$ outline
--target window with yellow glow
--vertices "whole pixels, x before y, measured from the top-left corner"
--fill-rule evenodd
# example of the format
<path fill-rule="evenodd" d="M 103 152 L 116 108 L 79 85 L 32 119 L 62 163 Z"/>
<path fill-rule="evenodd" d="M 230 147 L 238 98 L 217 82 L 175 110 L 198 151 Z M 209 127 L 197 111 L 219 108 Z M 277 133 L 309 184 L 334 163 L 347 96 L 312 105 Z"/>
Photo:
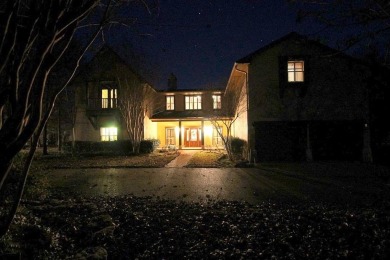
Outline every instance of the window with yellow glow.
<path fill-rule="evenodd" d="M 213 103 L 213 109 L 221 109 L 221 95 L 212 95 Z"/>
<path fill-rule="evenodd" d="M 113 89 L 103 88 L 101 92 L 102 100 L 102 108 L 116 108 L 117 106 L 117 89 Z"/>
<path fill-rule="evenodd" d="M 166 110 L 174 110 L 174 96 L 166 96 Z"/>
<path fill-rule="evenodd" d="M 223 145 L 222 139 L 220 135 L 221 132 L 222 134 L 222 127 L 214 127 L 213 130 L 213 136 L 212 141 L 214 146 L 219 146 Z"/>
<path fill-rule="evenodd" d="M 173 128 L 166 128 L 166 145 L 175 145 L 175 129 Z"/>
<path fill-rule="evenodd" d="M 100 129 L 101 141 L 117 141 L 118 133 L 118 131 L 116 127 L 103 127 L 101 128 Z"/>
<path fill-rule="evenodd" d="M 192 95 L 190 96 L 185 96 L 185 109 L 188 110 L 198 110 L 202 109 L 202 100 L 201 96 L 198 96 Z"/>
<path fill-rule="evenodd" d="M 288 61 L 288 82 L 304 82 L 304 61 Z"/>

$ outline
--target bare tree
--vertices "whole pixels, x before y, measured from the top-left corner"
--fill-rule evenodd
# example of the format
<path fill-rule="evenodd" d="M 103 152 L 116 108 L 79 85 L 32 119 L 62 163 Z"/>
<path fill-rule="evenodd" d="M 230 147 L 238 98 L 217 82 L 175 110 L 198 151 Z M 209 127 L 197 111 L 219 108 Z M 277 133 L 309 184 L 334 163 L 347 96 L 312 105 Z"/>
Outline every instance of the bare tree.
<path fill-rule="evenodd" d="M 242 84 L 240 80 L 236 78 L 231 83 L 224 94 L 221 99 L 221 108 L 210 111 L 210 115 L 209 119 L 211 123 L 217 132 L 223 143 L 230 161 L 235 161 L 236 159 L 233 152 L 231 144 L 232 138 L 232 128 L 237 119 L 241 117 L 243 113 L 247 112 L 247 107 L 245 89 Z M 224 127 L 226 130 L 226 135 L 224 135 L 223 131 Z"/>
<path fill-rule="evenodd" d="M 387 52 L 387 58 L 389 58 L 389 53 L 390 44 L 389 40 L 390 26 L 390 2 L 386 0 L 368 0 L 364 1 L 352 0 L 287 0 L 291 3 L 294 3 L 299 9 L 297 16 L 297 21 L 300 22 L 309 19 L 313 19 L 323 25 L 321 31 L 325 30 L 340 31 L 345 35 L 342 40 L 341 48 L 346 49 L 363 42 L 365 46 L 370 46 L 380 43 L 382 48 L 386 48 Z"/>
<path fill-rule="evenodd" d="M 22 196 L 30 166 L 35 152 L 39 137 L 51 113 L 58 95 L 68 84 L 74 75 L 79 65 L 81 59 L 105 26 L 116 2 L 109 0 L 105 1 L 95 0 L 54 0 L 50 1 L 42 0 L 35 1 L 29 0 L 5 0 L 0 5 L 0 118 L 0 238 L 6 233 L 13 218 Z M 63 84 L 49 87 L 47 81 L 53 69 L 67 52 L 68 47 L 74 37 L 76 30 L 82 27 L 91 29 L 83 49 L 79 51 L 79 57 L 73 66 L 73 70 L 69 74 L 68 78 Z M 17 171 L 14 166 L 14 159 L 30 138 L 32 140 L 30 149 L 27 156 L 21 161 L 21 171 Z M 89 16 L 96 22 L 93 26 L 85 27 L 85 22 Z M 12 179 L 17 179 L 16 184 L 8 185 Z M 8 190 L 11 185 L 13 190 Z"/>
<path fill-rule="evenodd" d="M 140 148 L 140 144 L 143 138 L 144 132 L 144 120 L 147 115 L 151 112 L 152 108 L 153 101 L 155 100 L 156 94 L 155 90 L 147 84 L 133 80 L 125 79 L 123 83 L 118 78 L 119 85 L 119 89 L 118 106 L 124 122 L 130 140 L 132 144 L 133 153 L 139 154 Z"/>

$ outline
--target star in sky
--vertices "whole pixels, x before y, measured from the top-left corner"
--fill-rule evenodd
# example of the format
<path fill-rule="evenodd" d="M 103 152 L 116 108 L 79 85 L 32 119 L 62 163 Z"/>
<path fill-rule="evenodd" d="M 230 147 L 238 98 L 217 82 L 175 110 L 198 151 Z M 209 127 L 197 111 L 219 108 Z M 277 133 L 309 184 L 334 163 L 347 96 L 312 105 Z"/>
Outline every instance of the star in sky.
<path fill-rule="evenodd" d="M 295 24 L 296 10 L 284 0 L 265 0 L 261 1 L 251 0 L 217 0 L 213 1 L 195 0 L 188 1 L 175 0 L 160 1 L 159 13 L 141 17 L 136 31 L 145 33 L 152 36 L 142 38 L 131 32 L 118 34 L 112 38 L 110 45 L 119 46 L 125 37 L 129 40 L 134 51 L 142 53 L 149 71 L 152 71 L 153 76 L 145 75 L 156 88 L 165 88 L 168 76 L 172 73 L 176 75 L 179 88 L 200 88 L 211 85 L 222 87 L 225 85 L 235 61 L 292 31 L 297 31 L 303 34 L 312 33 L 316 28 L 312 25 L 299 25 Z"/>

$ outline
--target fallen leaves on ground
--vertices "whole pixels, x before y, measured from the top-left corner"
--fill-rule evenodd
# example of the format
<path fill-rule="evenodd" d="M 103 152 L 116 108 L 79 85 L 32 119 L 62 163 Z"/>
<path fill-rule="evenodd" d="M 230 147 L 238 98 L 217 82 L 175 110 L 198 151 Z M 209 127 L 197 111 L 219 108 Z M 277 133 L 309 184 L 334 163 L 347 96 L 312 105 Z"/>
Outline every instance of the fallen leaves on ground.
<path fill-rule="evenodd" d="M 122 167 L 157 167 L 155 168 L 163 167 L 178 155 L 174 154 L 156 153 L 158 152 L 150 154 L 132 155 L 127 156 L 123 155 L 104 155 L 82 156 L 78 156 L 72 157 L 71 155 L 51 156 L 41 156 L 36 158 L 33 162 L 33 168 L 39 169 L 60 168 L 99 168 Z"/>
<path fill-rule="evenodd" d="M 269 201 L 254 206 L 243 202 L 219 201 L 210 201 L 204 204 L 179 202 L 143 197 L 122 196 L 107 198 L 53 198 L 41 201 L 25 201 L 15 219 L 12 229 L 0 245 L 0 255 L 8 250 L 21 250 L 24 256 L 28 255 L 37 258 L 57 259 L 94 256 L 108 257 L 108 259 L 183 258 L 219 258 L 308 259 L 333 259 L 340 258 L 363 259 L 388 259 L 390 255 L 390 224 L 389 209 L 369 208 L 345 208 L 315 203 L 293 204 Z"/>

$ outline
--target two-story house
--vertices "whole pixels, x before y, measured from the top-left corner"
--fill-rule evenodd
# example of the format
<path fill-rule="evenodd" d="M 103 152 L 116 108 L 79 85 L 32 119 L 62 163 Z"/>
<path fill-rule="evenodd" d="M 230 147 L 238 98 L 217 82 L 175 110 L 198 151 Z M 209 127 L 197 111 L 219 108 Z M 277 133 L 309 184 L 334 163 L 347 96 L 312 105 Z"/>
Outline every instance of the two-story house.
<path fill-rule="evenodd" d="M 241 116 L 237 123 L 244 124 L 248 127 L 237 133 L 240 137 L 248 140 L 253 157 L 260 161 L 271 160 L 326 160 L 330 159 L 371 160 L 370 137 L 370 120 L 369 105 L 370 71 L 367 66 L 358 60 L 296 33 L 291 33 L 236 61 L 234 65 L 228 82 L 227 89 L 237 87 L 237 84 L 245 90 L 247 101 L 247 112 Z"/>
<path fill-rule="evenodd" d="M 143 139 L 159 139 L 161 147 L 169 146 L 181 149 L 189 148 L 193 149 L 216 148 L 223 148 L 221 137 L 218 133 L 226 134 L 226 128 L 222 126 L 217 129 L 210 121 L 210 115 L 222 108 L 222 101 L 223 89 L 177 89 L 177 80 L 173 74 L 169 77 L 167 90 L 156 90 L 150 85 L 110 48 L 104 46 L 96 55 L 82 70 L 76 78 L 73 84 L 76 88 L 74 136 L 75 141 L 105 142 L 109 141 L 126 140 L 128 137 L 123 119 L 119 110 L 119 101 L 122 94 L 119 87 L 121 82 L 130 81 L 135 84 L 148 86 L 154 93 L 153 104 L 149 107 L 144 119 Z"/>
<path fill-rule="evenodd" d="M 216 128 L 210 121 L 210 117 L 213 111 L 222 109 L 222 101 L 223 89 L 177 89 L 177 80 L 172 73 L 168 81 L 168 90 L 159 91 L 159 104 L 164 104 L 160 108 L 155 110 L 150 120 L 154 123 L 155 130 L 150 129 L 147 131 L 152 131 L 157 139 L 164 145 L 174 145 L 180 149 L 185 148 L 218 148 L 223 147 L 221 138 Z M 221 128 L 218 130 L 226 135 L 226 128 Z"/>
<path fill-rule="evenodd" d="M 384 100 L 372 99 L 372 91 L 375 77 L 370 67 L 356 59 L 296 33 L 291 33 L 236 61 L 233 66 L 226 89 L 193 89 L 177 88 L 177 81 L 173 74 L 169 79 L 167 90 L 155 90 L 122 59 L 109 48 L 103 48 L 83 70 L 73 83 L 78 86 L 76 96 L 75 141 L 111 141 L 128 139 L 118 108 L 118 98 L 121 94 L 117 85 L 125 79 L 151 88 L 157 94 L 153 104 L 148 110 L 144 119 L 144 138 L 159 139 L 162 147 L 171 146 L 181 149 L 224 147 L 218 132 L 227 135 L 227 129 L 222 123 L 218 130 L 212 122 L 220 109 L 230 107 L 225 98 L 231 93 L 242 93 L 242 101 L 239 116 L 228 112 L 224 119 L 234 119 L 230 134 L 248 141 L 250 154 L 247 156 L 261 161 L 278 160 L 318 160 L 341 159 L 370 161 L 372 157 L 371 146 L 371 127 L 373 119 L 385 126 L 380 131 L 382 136 L 389 135 L 388 124 L 382 124 Z M 380 116 L 374 115 L 373 109 L 382 113 Z"/>

